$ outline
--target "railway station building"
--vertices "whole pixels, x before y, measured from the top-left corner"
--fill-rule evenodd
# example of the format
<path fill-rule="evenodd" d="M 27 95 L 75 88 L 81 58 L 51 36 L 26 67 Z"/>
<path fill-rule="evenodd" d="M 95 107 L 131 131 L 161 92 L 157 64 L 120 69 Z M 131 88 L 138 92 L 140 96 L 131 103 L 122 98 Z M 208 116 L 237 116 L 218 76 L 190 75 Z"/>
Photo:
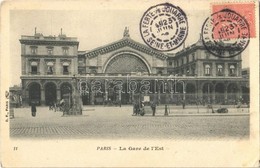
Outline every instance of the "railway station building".
<path fill-rule="evenodd" d="M 231 58 L 221 58 L 213 55 L 204 48 L 201 38 L 193 45 L 186 47 L 176 53 L 157 51 L 143 44 L 136 41 L 130 37 L 129 30 L 125 29 L 122 39 L 106 45 L 91 50 L 79 51 L 79 42 L 76 37 L 68 37 L 61 32 L 58 36 L 45 36 L 40 33 L 36 33 L 32 36 L 22 35 L 20 40 L 21 46 L 22 73 L 21 77 L 22 85 L 22 93 L 23 101 L 28 104 L 34 100 L 40 105 L 48 105 L 52 102 L 61 100 L 65 94 L 72 94 L 72 78 L 76 77 L 78 82 L 77 86 L 78 90 L 81 94 L 82 101 L 84 105 L 105 104 L 110 101 L 122 104 L 131 104 L 137 100 L 143 100 L 147 98 L 151 101 L 155 101 L 161 104 L 177 104 L 181 101 L 185 100 L 187 104 L 204 103 L 225 104 L 232 104 L 238 101 L 245 103 L 249 103 L 249 77 L 245 78 L 242 74 L 242 59 L 241 54 Z"/>

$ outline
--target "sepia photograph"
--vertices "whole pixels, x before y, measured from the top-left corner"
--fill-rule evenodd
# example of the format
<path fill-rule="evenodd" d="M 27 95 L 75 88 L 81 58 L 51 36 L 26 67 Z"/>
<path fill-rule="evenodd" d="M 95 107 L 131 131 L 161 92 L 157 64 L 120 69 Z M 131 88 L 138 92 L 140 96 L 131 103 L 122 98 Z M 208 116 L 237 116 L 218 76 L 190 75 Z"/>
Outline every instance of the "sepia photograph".
<path fill-rule="evenodd" d="M 2 143 L 9 144 L 2 149 L 2 166 L 7 167 L 150 167 L 169 167 L 190 166 L 245 167 L 258 166 L 259 154 L 259 14 L 259 5 L 257 1 L 208 1 L 201 0 L 193 1 L 135 1 L 123 2 L 115 0 L 107 1 L 90 1 L 6 1 L 2 2 L 1 22 L 6 24 L 1 25 L 2 41 L 7 41 L 1 48 L 1 62 L 2 66 L 1 83 L 2 114 L 1 135 Z M 30 153 L 31 159 L 25 158 L 24 153 L 40 150 L 38 154 Z M 17 157 L 18 162 L 10 162 L 12 157 Z M 189 163 L 183 158 L 192 155 Z M 73 160 L 69 163 L 64 163 L 68 158 Z M 166 155 L 160 160 L 154 158 Z M 249 152 L 252 156 L 245 157 Z M 57 154 L 58 159 L 52 158 Z M 206 161 L 196 162 L 201 159 Z"/>

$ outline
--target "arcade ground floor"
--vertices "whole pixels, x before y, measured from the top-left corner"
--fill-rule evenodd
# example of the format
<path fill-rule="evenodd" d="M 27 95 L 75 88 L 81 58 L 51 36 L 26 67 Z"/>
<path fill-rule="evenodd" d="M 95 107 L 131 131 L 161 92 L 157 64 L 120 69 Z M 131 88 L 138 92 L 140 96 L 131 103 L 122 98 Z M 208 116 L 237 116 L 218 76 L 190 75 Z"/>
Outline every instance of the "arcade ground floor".
<path fill-rule="evenodd" d="M 57 102 L 66 97 L 72 100 L 73 98 L 73 89 L 76 89 L 76 91 L 81 97 L 83 105 L 104 105 L 131 104 L 136 101 L 153 101 L 159 104 L 180 104 L 184 102 L 187 104 L 206 104 L 210 103 L 215 104 L 235 104 L 240 103 L 245 104 L 249 103 L 249 83 L 248 79 L 238 78 L 214 78 L 210 79 L 190 77 L 174 78 L 153 78 L 148 76 L 146 77 L 131 77 L 131 78 L 122 76 L 112 77 L 102 76 L 104 77 L 77 77 L 77 84 L 73 84 L 71 78 L 35 78 L 31 79 L 27 78 L 22 78 L 22 92 L 23 104 L 29 104 L 33 101 L 40 105 L 48 105 L 53 102 Z"/>

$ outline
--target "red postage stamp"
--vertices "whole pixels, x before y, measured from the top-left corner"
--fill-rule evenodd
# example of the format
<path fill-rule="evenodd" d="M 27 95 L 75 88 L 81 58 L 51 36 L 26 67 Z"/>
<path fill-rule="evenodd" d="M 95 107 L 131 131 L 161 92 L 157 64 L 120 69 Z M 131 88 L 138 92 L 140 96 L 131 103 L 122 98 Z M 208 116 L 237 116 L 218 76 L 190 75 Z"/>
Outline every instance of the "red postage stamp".
<path fill-rule="evenodd" d="M 202 35 L 203 43 L 207 50 L 213 54 L 213 55 L 225 58 L 233 57 L 239 54 L 245 50 L 250 42 L 250 38 L 256 37 L 255 12 L 255 3 L 225 3 L 223 4 L 211 4 L 212 8 L 212 14 L 205 21 L 202 27 Z"/>
<path fill-rule="evenodd" d="M 253 2 L 251 3 L 232 3 L 216 4 L 212 4 L 212 13 L 218 12 L 222 10 L 227 9 L 234 11 L 241 16 L 246 20 L 249 26 L 250 30 L 250 38 L 252 38 L 256 37 L 256 33 L 255 16 L 255 3 Z"/>

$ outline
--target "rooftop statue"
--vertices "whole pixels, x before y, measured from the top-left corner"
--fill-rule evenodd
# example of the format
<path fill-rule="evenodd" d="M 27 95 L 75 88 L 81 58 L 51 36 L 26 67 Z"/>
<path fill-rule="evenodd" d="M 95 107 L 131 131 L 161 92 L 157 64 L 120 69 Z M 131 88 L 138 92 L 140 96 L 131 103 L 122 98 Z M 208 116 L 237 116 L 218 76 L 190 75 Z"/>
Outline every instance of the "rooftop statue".
<path fill-rule="evenodd" d="M 129 30 L 129 28 L 125 27 L 125 28 L 124 32 L 123 37 L 130 37 Z"/>

